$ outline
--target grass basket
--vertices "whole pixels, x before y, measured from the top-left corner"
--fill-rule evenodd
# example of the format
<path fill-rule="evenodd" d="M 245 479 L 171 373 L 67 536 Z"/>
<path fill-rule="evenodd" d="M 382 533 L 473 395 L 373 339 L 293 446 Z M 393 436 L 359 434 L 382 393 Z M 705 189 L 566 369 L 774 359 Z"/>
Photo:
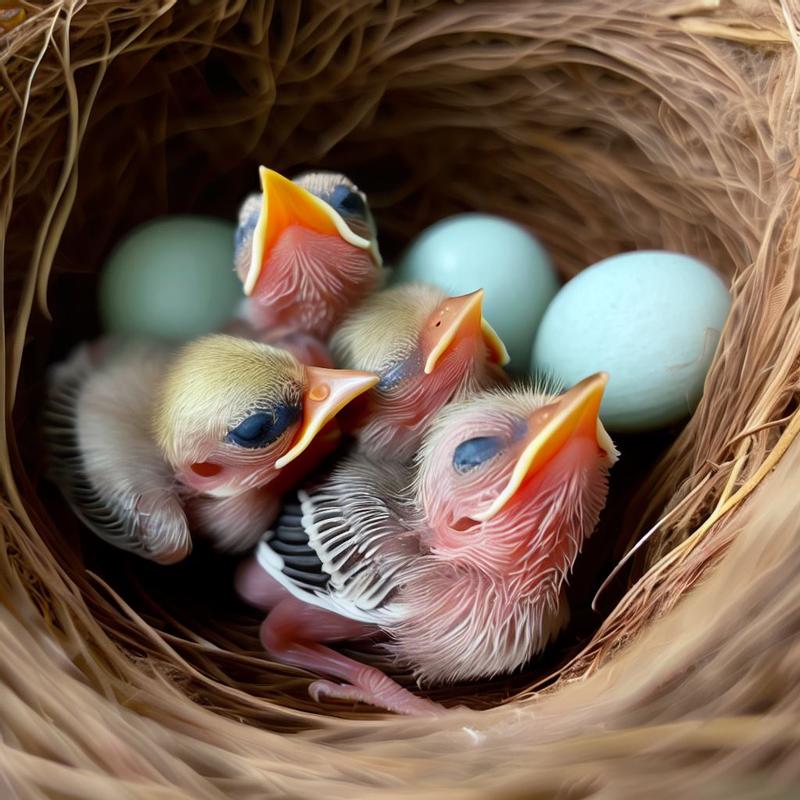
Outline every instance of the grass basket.
<path fill-rule="evenodd" d="M 792 0 L 315 0 L 43 0 L 0 3 L 0 156 L 3 292 L 3 407 L 0 602 L 0 797 L 94 800 L 304 797 L 593 798 L 800 797 L 800 452 L 797 402 L 800 343 L 800 9 Z M 108 550 L 85 534 L 43 477 L 38 422 L 46 366 L 73 343 L 96 334 L 95 275 L 111 245 L 132 226 L 159 213 L 193 211 L 233 217 L 238 200 L 252 187 L 258 162 L 291 172 L 314 164 L 346 170 L 370 195 L 389 255 L 434 219 L 466 208 L 504 214 L 534 228 L 566 278 L 604 255 L 651 246 L 693 253 L 718 267 L 732 286 L 733 306 L 699 407 L 685 429 L 630 459 L 642 475 L 606 519 L 603 535 L 611 568 L 631 543 L 646 538 L 602 595 L 586 634 L 539 669 L 492 684 L 440 689 L 433 696 L 459 708 L 437 720 L 404 719 L 340 705 L 316 706 L 307 696 L 308 675 L 271 663 L 257 645 L 257 619 L 232 599 L 226 566 L 207 556 L 166 570 Z"/>

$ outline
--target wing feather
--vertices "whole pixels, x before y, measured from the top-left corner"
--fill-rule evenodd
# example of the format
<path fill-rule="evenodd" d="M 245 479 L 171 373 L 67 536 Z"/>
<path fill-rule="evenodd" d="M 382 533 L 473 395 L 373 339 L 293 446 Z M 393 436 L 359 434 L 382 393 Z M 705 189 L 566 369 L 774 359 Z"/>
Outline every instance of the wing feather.
<path fill-rule="evenodd" d="M 322 481 L 297 491 L 290 499 L 274 528 L 261 540 L 256 556 L 263 568 L 293 594 L 306 602 L 361 621 L 384 624 L 397 616 L 396 591 L 402 582 L 404 568 L 420 551 L 418 516 L 409 495 L 410 473 L 406 467 L 379 464 L 359 455 L 344 460 Z"/>
<path fill-rule="evenodd" d="M 81 346 L 67 361 L 51 371 L 48 398 L 44 414 L 44 431 L 48 449 L 50 477 L 59 487 L 78 517 L 99 537 L 117 547 L 162 563 L 172 563 L 185 557 L 191 549 L 191 539 L 186 518 L 171 474 L 150 435 L 148 414 L 155 382 L 163 364 L 162 351 L 144 350 L 131 354 L 119 364 L 97 366 L 92 359 L 89 346 Z"/>

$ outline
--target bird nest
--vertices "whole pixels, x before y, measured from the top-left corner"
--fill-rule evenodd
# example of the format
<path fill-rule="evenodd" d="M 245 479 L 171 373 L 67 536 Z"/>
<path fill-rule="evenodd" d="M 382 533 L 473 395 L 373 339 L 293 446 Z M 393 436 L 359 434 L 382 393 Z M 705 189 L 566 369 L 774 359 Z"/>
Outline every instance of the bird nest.
<path fill-rule="evenodd" d="M 19 3 L 0 7 L 0 93 L 5 362 L 0 638 L 0 779 L 15 797 L 248 798 L 273 796 L 408 797 L 450 790 L 452 797 L 641 797 L 646 788 L 655 796 L 771 796 L 769 786 L 800 781 L 800 527 L 798 382 L 800 218 L 797 158 L 800 148 L 800 13 L 790 0 L 506 0 L 502 2 L 231 0 L 95 0 Z M 103 257 L 124 231 L 160 212 L 194 211 L 233 217 L 238 200 L 252 187 L 258 162 L 290 172 L 314 165 L 347 171 L 370 195 L 388 256 L 425 225 L 452 212 L 471 208 L 506 215 L 534 228 L 566 278 L 606 255 L 640 247 L 685 251 L 712 263 L 732 282 L 733 306 L 698 409 L 685 429 L 668 437 L 623 443 L 623 460 L 594 549 L 576 629 L 546 660 L 505 681 L 437 690 L 436 700 L 464 707 L 436 720 L 408 720 L 341 705 L 316 706 L 307 696 L 308 675 L 270 662 L 257 643 L 258 620 L 231 596 L 229 564 L 199 552 L 186 564 L 164 569 L 111 551 L 87 536 L 43 478 L 37 421 L 45 366 L 77 340 L 96 336 L 95 279 Z M 588 610 L 594 591 L 632 542 L 648 538 Z"/>

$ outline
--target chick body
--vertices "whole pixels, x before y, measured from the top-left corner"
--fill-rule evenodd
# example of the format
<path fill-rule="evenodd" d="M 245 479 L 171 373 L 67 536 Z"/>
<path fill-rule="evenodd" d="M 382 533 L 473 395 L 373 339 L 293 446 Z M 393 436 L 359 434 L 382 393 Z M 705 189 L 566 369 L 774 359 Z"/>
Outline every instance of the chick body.
<path fill-rule="evenodd" d="M 271 609 L 262 627 L 262 641 L 276 659 L 325 673 L 344 683 L 321 680 L 311 685 L 312 694 L 360 700 L 405 713 L 435 713 L 433 705 L 405 691 L 383 674 L 322 647 L 295 649 L 292 641 L 330 641 L 383 631 L 388 637 L 388 651 L 426 684 L 485 678 L 518 669 L 555 637 L 569 615 L 562 589 L 583 543 L 595 527 L 607 495 L 607 473 L 618 455 L 597 416 L 606 376 L 593 376 L 561 396 L 530 390 L 492 391 L 451 405 L 437 414 L 415 464 L 371 461 L 365 454 L 351 455 L 326 476 L 298 490 L 238 577 L 240 593 L 260 607 Z M 298 621 L 295 634 L 289 634 L 292 619 Z"/>
<path fill-rule="evenodd" d="M 381 284 L 384 275 L 375 226 L 365 195 L 342 173 L 316 171 L 303 174 L 290 181 L 264 166 L 260 170 L 262 193 L 249 196 L 240 209 L 236 240 L 235 266 L 247 296 L 239 313 L 254 330 L 268 332 L 274 329 L 297 331 L 325 342 L 346 312 Z"/>
<path fill-rule="evenodd" d="M 119 547 L 165 563 L 182 559 L 191 549 L 190 529 L 204 533 L 223 549 L 242 550 L 252 546 L 278 508 L 276 492 L 284 491 L 287 473 L 297 480 L 299 463 L 309 468 L 335 446 L 339 433 L 329 426 L 337 410 L 377 381 L 373 375 L 305 367 L 286 352 L 240 338 L 218 335 L 202 338 L 177 351 L 153 345 L 132 344 L 115 353 L 86 345 L 53 371 L 45 423 L 53 477 L 80 516 L 95 533 Z"/>

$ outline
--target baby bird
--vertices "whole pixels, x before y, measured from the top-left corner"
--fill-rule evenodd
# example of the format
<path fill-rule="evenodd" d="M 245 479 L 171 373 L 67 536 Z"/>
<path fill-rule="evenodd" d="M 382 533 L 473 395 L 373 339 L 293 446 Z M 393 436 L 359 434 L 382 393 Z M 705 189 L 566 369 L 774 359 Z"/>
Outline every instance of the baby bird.
<path fill-rule="evenodd" d="M 311 696 L 356 700 L 406 714 L 440 713 L 440 707 L 405 690 L 378 669 L 354 661 L 321 643 L 359 638 L 382 631 L 389 636 L 386 646 L 398 662 L 411 667 L 420 683 L 438 683 L 487 678 L 520 668 L 554 638 L 568 617 L 563 586 L 583 544 L 596 525 L 607 494 L 607 473 L 619 455 L 597 416 L 608 376 L 596 373 L 560 396 L 530 389 L 496 390 L 446 407 L 436 416 L 414 466 L 378 464 L 360 455 L 350 456 L 320 481 L 299 490 L 237 576 L 237 591 L 251 604 L 270 611 L 261 628 L 261 641 L 276 660 L 330 676 L 310 684 Z"/>
<path fill-rule="evenodd" d="M 290 180 L 262 166 L 259 171 L 263 194 L 250 195 L 241 207 L 236 235 L 235 266 L 247 297 L 241 313 L 256 331 L 278 329 L 283 337 L 295 330 L 325 342 L 346 311 L 359 302 L 380 284 L 383 274 L 374 221 L 368 207 L 366 196 L 344 174 L 329 172 L 309 172 Z"/>
<path fill-rule="evenodd" d="M 450 401 L 507 379 L 501 366 L 508 362 L 508 354 L 502 342 L 482 315 L 483 289 L 460 297 L 448 297 L 436 287 L 424 284 L 407 284 L 385 290 L 370 297 L 348 317 L 332 338 L 330 348 L 338 366 L 375 372 L 381 377 L 378 385 L 363 400 L 352 407 L 344 423 L 356 432 L 360 450 L 368 456 L 406 460 L 415 453 L 433 414 Z"/>
<path fill-rule="evenodd" d="M 198 339 L 176 352 L 153 345 L 131 345 L 116 352 L 103 352 L 104 346 L 84 346 L 52 372 L 45 424 L 53 477 L 81 519 L 100 537 L 119 547 L 165 564 L 181 560 L 191 551 L 191 530 L 207 534 L 218 548 L 238 551 L 252 546 L 277 513 L 280 496 L 336 445 L 337 430 L 328 426 L 336 413 L 355 397 L 373 386 L 379 379 L 370 373 L 304 367 L 286 352 L 240 338 L 216 335 Z"/>

